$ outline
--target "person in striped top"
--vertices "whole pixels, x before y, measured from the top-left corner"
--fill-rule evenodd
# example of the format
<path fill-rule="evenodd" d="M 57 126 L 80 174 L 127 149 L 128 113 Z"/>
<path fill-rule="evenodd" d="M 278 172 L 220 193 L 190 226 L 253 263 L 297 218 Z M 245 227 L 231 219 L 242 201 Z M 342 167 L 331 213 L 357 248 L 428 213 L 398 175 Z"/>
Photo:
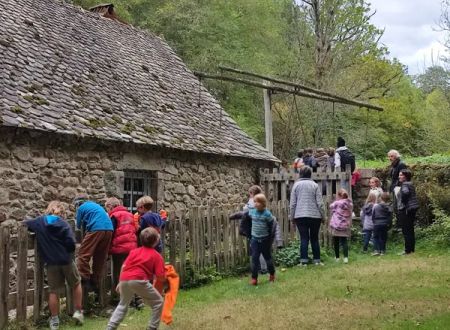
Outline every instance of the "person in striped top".
<path fill-rule="evenodd" d="M 273 217 L 270 211 L 266 208 L 267 200 L 264 194 L 258 194 L 254 196 L 254 202 L 255 208 L 249 210 L 249 216 L 251 219 L 251 237 L 250 244 L 252 259 L 252 267 L 251 284 L 256 286 L 258 281 L 258 273 L 260 266 L 259 256 L 262 254 L 266 262 L 269 273 L 269 281 L 272 282 L 275 280 L 275 269 L 271 253 L 271 247 L 274 237 L 273 233 L 274 229 L 274 224 Z"/>

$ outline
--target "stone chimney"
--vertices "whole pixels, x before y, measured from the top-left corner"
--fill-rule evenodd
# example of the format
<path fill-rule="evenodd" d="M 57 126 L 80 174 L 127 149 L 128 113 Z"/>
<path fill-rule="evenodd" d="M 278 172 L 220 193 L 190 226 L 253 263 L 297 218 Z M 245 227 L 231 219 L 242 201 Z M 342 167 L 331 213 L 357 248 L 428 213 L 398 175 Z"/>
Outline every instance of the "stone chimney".
<path fill-rule="evenodd" d="M 110 3 L 106 3 L 108 4 L 100 4 L 96 6 L 90 8 L 88 9 L 92 12 L 98 13 L 102 16 L 106 18 L 112 19 L 124 24 L 128 24 L 126 22 L 120 19 L 117 15 L 114 10 L 114 5 Z"/>

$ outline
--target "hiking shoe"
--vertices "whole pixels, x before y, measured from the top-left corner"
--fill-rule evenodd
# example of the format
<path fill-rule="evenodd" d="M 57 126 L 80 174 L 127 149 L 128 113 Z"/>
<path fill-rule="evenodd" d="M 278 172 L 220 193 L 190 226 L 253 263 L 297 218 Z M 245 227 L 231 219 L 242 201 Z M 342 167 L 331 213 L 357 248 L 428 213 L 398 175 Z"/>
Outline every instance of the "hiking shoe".
<path fill-rule="evenodd" d="M 49 326 L 51 330 L 58 330 L 59 328 L 59 318 L 58 316 L 54 316 L 49 319 Z"/>
<path fill-rule="evenodd" d="M 348 257 L 345 257 L 343 260 L 344 264 L 347 264 L 348 262 Z"/>
<path fill-rule="evenodd" d="M 273 274 L 274 275 L 269 275 L 269 282 L 274 282 L 275 280 L 275 275 Z"/>
<path fill-rule="evenodd" d="M 83 325 L 84 321 L 84 317 L 82 312 L 78 310 L 76 311 L 75 311 L 73 315 L 72 316 L 72 317 L 75 321 L 77 325 Z"/>
<path fill-rule="evenodd" d="M 253 278 L 252 277 L 250 284 L 254 286 L 257 286 L 257 279 Z"/>

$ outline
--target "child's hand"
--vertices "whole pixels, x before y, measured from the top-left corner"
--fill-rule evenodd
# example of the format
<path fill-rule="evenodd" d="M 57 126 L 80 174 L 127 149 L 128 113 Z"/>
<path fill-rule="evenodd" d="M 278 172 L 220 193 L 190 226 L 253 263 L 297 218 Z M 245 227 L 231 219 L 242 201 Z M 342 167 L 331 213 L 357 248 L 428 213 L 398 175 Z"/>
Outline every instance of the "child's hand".
<path fill-rule="evenodd" d="M 121 283 L 117 284 L 116 289 L 115 288 L 116 293 L 119 293 L 120 295 L 120 284 Z"/>

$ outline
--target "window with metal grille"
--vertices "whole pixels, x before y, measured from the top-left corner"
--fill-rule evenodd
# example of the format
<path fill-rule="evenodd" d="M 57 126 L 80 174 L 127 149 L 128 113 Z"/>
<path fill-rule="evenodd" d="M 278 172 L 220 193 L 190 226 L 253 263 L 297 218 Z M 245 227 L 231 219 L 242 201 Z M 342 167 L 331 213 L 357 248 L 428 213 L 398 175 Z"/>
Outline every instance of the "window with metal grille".
<path fill-rule="evenodd" d="M 136 201 L 141 197 L 145 195 L 151 196 L 154 201 L 154 210 L 158 209 L 157 208 L 157 176 L 155 171 L 125 171 L 124 186 L 124 190 L 123 205 L 128 208 L 129 211 L 133 213 L 136 212 Z"/>

